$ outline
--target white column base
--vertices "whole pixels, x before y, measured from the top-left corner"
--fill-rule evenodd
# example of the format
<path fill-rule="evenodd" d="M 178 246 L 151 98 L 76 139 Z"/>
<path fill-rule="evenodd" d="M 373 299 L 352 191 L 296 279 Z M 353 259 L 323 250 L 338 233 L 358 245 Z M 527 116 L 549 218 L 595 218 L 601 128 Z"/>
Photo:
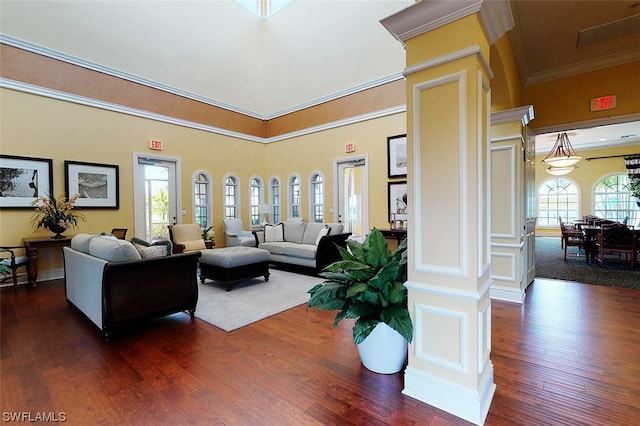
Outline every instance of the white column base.
<path fill-rule="evenodd" d="M 484 374 L 478 390 L 464 387 L 456 383 L 446 381 L 440 378 L 410 367 L 405 370 L 405 387 L 402 392 L 404 394 L 454 415 L 477 425 L 483 425 L 489 410 L 496 386 L 493 380 L 493 365 L 489 362 Z"/>
<path fill-rule="evenodd" d="M 494 284 L 490 288 L 490 298 L 493 300 L 498 300 L 510 302 L 515 303 L 524 304 L 524 300 L 526 295 L 525 291 L 522 289 L 518 289 L 511 287 L 500 286 L 496 285 L 494 280 Z"/>

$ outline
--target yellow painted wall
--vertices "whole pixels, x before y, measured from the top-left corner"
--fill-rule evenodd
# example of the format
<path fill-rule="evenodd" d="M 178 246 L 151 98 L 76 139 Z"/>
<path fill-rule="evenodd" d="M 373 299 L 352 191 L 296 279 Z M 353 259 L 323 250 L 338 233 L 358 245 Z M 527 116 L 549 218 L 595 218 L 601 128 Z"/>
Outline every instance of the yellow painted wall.
<path fill-rule="evenodd" d="M 571 78 L 564 78 L 542 83 L 526 86 L 523 95 L 523 105 L 534 104 L 535 118 L 530 125 L 532 129 L 562 124 L 640 113 L 640 61 L 588 73 L 580 74 Z M 611 94 L 617 95 L 617 105 L 615 109 L 596 112 L 590 112 L 590 99 Z"/>
<path fill-rule="evenodd" d="M 155 121 L 9 90 L 2 89 L 0 107 L 0 146 L 2 154 L 53 159 L 54 193 L 64 193 L 64 160 L 84 161 L 119 165 L 120 187 L 120 208 L 116 210 L 83 210 L 87 222 L 80 222 L 79 228 L 68 233 L 109 231 L 114 227 L 129 228 L 128 238 L 134 236 L 133 167 L 133 152 L 147 153 L 180 158 L 182 163 L 182 208 L 188 212 L 182 222 L 192 223 L 191 176 L 196 169 L 209 172 L 213 178 L 214 222 L 218 241 L 222 241 L 222 188 L 224 175 L 232 171 L 241 178 L 241 197 L 248 197 L 248 178 L 253 175 L 264 175 L 266 145 Z M 51 235 L 47 230 L 34 231 L 30 222 L 33 210 L 1 210 L 0 215 L 0 244 L 17 245 L 26 237 Z M 148 145 L 151 138 L 163 140 L 165 147 L 164 151 L 150 151 Z M 242 216 L 248 224 L 248 202 L 242 202 Z M 44 271 L 48 266 L 43 257 L 38 266 Z M 51 255 L 53 264 L 58 263 L 59 257 L 58 253 Z"/>
<path fill-rule="evenodd" d="M 387 227 L 387 166 L 386 137 L 405 132 L 405 113 L 398 114 L 269 144 L 263 144 L 169 124 L 9 90 L 0 90 L 0 152 L 4 154 L 53 159 L 54 193 L 64 192 L 64 160 L 84 161 L 120 165 L 120 210 L 84 210 L 87 222 L 80 222 L 79 228 L 70 232 L 98 233 L 116 227 L 129 228 L 128 239 L 133 235 L 134 224 L 133 179 L 133 152 L 139 152 L 180 158 L 182 163 L 182 208 L 188 212 L 183 218 L 184 223 L 192 223 L 191 177 L 195 170 L 209 171 L 213 179 L 214 225 L 217 247 L 224 246 L 222 226 L 222 191 L 224 174 L 233 173 L 240 178 L 242 216 L 245 224 L 249 224 L 248 183 L 250 176 L 261 176 L 267 186 L 270 176 L 280 176 L 283 187 L 283 197 L 287 197 L 286 180 L 292 173 L 298 173 L 302 181 L 303 218 L 309 220 L 309 177 L 312 172 L 319 171 L 324 175 L 326 183 L 326 218 L 334 220 L 328 210 L 333 207 L 333 159 L 348 156 L 344 151 L 345 142 L 356 143 L 356 154 L 368 153 L 370 168 L 370 226 Z M 19 245 L 24 237 L 51 235 L 47 230 L 34 231 L 30 222 L 33 210 L 1 210 L 0 215 L 0 244 Z M 46 256 L 40 255 L 39 269 L 43 271 L 62 268 L 61 258 L 58 249 Z M 148 150 L 149 139 L 162 139 L 166 148 L 162 151 Z"/>
<path fill-rule="evenodd" d="M 305 221 L 309 221 L 309 178 L 313 172 L 319 171 L 324 175 L 326 192 L 325 217 L 328 222 L 334 221 L 334 216 L 330 211 L 334 206 L 334 186 L 333 165 L 335 159 L 348 158 L 349 156 L 368 155 L 369 173 L 369 227 L 388 228 L 387 189 L 388 176 L 387 165 L 387 137 L 405 133 L 406 125 L 406 114 L 402 113 L 327 130 L 274 143 L 268 145 L 265 166 L 268 175 L 264 179 L 269 179 L 273 174 L 281 179 L 283 199 L 288 199 L 289 194 L 286 183 L 291 173 L 299 173 L 302 183 L 302 216 Z M 356 149 L 355 153 L 344 153 L 345 143 L 355 143 Z M 283 220 L 288 216 L 283 212 Z"/>
<path fill-rule="evenodd" d="M 507 32 L 491 46 L 490 55 L 490 64 L 494 77 L 491 81 L 491 111 L 501 111 L 525 105 L 522 101 L 523 93 L 523 89 L 522 84 L 508 34 Z"/>
<path fill-rule="evenodd" d="M 603 178 L 612 174 L 627 174 L 623 157 L 602 159 L 586 161 L 587 158 L 640 153 L 640 144 L 636 144 L 631 146 L 589 150 L 576 152 L 583 159 L 577 164 L 578 168 L 564 177 L 572 181 L 578 186 L 580 193 L 580 206 L 579 217 L 582 216 L 593 214 L 594 210 L 594 201 L 592 195 L 595 185 Z M 546 154 L 536 156 L 536 191 L 538 191 L 543 183 L 555 177 L 545 173 L 546 166 L 542 161 Z M 537 235 L 547 235 L 560 236 L 560 231 L 558 227 L 550 228 L 537 227 Z M 640 220 L 640 206 L 637 212 L 637 218 L 636 223 L 630 222 L 634 226 L 638 224 L 637 221 Z"/>

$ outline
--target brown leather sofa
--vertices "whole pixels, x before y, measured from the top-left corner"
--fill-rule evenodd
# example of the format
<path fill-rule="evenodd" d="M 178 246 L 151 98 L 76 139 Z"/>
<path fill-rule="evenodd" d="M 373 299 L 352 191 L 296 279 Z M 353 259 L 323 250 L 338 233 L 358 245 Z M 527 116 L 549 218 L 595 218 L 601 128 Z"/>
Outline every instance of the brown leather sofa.
<path fill-rule="evenodd" d="M 197 251 L 190 253 L 147 258 L 137 257 L 130 248 L 134 246 L 127 241 L 114 239 L 106 242 L 112 246 L 108 250 L 88 249 L 96 246 L 94 238 L 105 240 L 109 237 L 95 236 L 90 245 L 72 241 L 72 247 L 64 247 L 65 291 L 68 304 L 77 308 L 101 330 L 104 337 L 107 342 L 114 331 L 124 329 L 144 321 L 187 310 L 193 319 L 198 298 L 197 275 L 197 266 L 201 253 Z"/>

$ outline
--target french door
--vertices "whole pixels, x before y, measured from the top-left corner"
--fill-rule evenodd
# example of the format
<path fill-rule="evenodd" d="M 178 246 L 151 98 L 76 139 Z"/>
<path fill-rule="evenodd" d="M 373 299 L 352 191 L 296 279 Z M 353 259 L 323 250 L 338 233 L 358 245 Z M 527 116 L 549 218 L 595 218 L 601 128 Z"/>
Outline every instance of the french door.
<path fill-rule="evenodd" d="M 339 159 L 334 161 L 335 180 L 337 188 L 335 190 L 337 221 L 343 223 L 344 227 L 344 232 L 352 232 L 352 239 L 361 240 L 365 237 L 368 232 L 369 227 L 368 223 L 369 219 L 368 206 L 368 168 L 366 156 L 343 159 Z"/>
<path fill-rule="evenodd" d="M 169 238 L 167 225 L 177 223 L 179 207 L 179 169 L 180 163 L 178 159 L 138 154 L 134 154 L 134 200 L 135 222 L 135 235 L 147 241 L 152 241 Z"/>

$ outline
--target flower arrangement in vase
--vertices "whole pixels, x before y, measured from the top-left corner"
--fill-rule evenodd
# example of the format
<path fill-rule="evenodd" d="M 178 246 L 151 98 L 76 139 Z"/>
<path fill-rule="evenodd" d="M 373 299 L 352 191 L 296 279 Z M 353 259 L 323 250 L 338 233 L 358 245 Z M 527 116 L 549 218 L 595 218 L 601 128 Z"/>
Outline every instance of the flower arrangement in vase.
<path fill-rule="evenodd" d="M 63 238 L 62 233 L 71 228 L 76 228 L 79 220 L 86 220 L 85 216 L 75 210 L 75 203 L 81 194 L 77 194 L 67 200 L 66 195 L 64 193 L 57 197 L 49 195 L 37 198 L 31 204 L 36 207 L 36 212 L 32 217 L 32 222 L 36 229 L 45 228 L 56 234 L 51 238 L 58 239 Z"/>

